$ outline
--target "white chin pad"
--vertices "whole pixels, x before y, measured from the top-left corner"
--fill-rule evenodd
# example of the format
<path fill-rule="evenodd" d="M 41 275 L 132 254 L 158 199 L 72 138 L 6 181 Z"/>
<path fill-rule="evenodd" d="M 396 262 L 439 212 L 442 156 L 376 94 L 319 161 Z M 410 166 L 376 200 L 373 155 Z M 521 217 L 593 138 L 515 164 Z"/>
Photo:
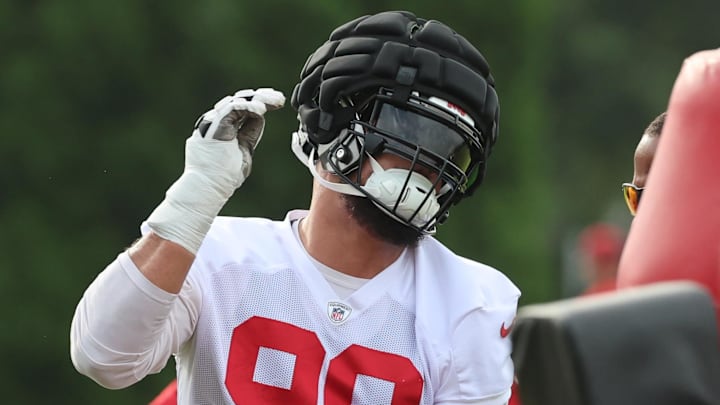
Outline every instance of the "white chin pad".
<path fill-rule="evenodd" d="M 440 206 L 437 200 L 437 194 L 432 182 L 421 174 L 405 169 L 396 168 L 384 169 L 369 153 L 367 156 L 373 172 L 369 177 L 365 185 L 360 187 L 366 192 L 375 198 L 401 220 L 407 221 L 412 217 L 411 223 L 418 227 L 425 227 L 439 211 Z M 336 183 L 326 180 L 319 174 L 315 165 L 315 150 L 313 150 L 304 162 L 318 183 L 327 188 L 340 193 L 363 197 L 367 197 L 353 185 L 346 183 Z M 293 151 L 300 157 L 299 147 Z M 407 180 L 407 186 L 403 187 Z M 417 210 L 417 214 L 413 216 Z"/>
<path fill-rule="evenodd" d="M 385 206 L 391 209 L 397 204 L 394 213 L 403 220 L 408 220 L 417 212 L 410 222 L 414 225 L 421 227 L 427 224 L 437 213 L 440 208 L 432 182 L 421 174 L 404 169 L 394 168 L 380 171 L 375 170 L 363 188 Z M 408 178 L 408 174 L 410 177 L 405 188 L 403 186 Z"/>

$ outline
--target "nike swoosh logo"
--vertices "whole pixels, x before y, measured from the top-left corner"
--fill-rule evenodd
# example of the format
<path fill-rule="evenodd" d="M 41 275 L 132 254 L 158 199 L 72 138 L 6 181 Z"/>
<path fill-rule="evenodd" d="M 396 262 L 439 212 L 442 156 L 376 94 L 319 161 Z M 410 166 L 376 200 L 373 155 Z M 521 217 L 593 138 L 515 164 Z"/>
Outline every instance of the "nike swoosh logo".
<path fill-rule="evenodd" d="M 505 327 L 505 322 L 502 323 L 500 331 L 500 335 L 502 338 L 506 338 L 509 335 L 514 323 L 514 318 L 513 320 L 508 327 Z"/>

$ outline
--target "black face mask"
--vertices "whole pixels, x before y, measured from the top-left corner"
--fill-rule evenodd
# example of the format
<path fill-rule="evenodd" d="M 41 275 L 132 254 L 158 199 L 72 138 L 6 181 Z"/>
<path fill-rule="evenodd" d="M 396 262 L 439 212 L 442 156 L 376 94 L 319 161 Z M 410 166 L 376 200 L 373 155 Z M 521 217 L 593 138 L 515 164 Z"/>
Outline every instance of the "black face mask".
<path fill-rule="evenodd" d="M 439 159 L 446 159 L 464 172 L 469 168 L 471 161 L 471 154 L 468 144 L 461 134 L 442 122 L 427 117 L 418 113 L 402 109 L 386 103 L 380 103 L 377 107 L 371 122 L 375 128 L 384 132 L 395 135 L 399 138 L 428 152 L 425 158 L 431 161 L 425 162 L 435 166 L 442 165 Z M 390 141 L 389 143 L 401 150 L 411 153 L 404 143 Z M 435 155 L 438 159 L 431 159 Z"/>
<path fill-rule="evenodd" d="M 426 99 L 415 95 L 403 102 L 393 99 L 391 92 L 382 89 L 377 93 L 370 96 L 357 109 L 357 115 L 348 128 L 342 131 L 334 143 L 322 151 L 319 160 L 325 169 L 337 175 L 373 202 L 371 206 L 380 207 L 384 214 L 392 216 L 391 221 L 396 221 L 423 234 L 433 234 L 437 224 L 446 220 L 449 208 L 463 197 L 470 183 L 474 183 L 484 160 L 484 150 L 480 142 L 480 134 L 472 124 L 472 120 L 460 109 L 445 101 L 431 97 Z M 420 173 L 427 179 L 433 178 L 433 184 L 429 186 L 426 198 L 436 198 L 440 207 L 432 217 L 420 216 L 420 220 L 414 220 L 424 205 L 420 205 L 413 215 L 399 214 L 395 210 L 400 203 L 400 199 L 393 203 L 381 201 L 363 190 L 363 186 L 367 180 L 362 178 L 360 169 L 369 156 L 378 156 L 385 153 L 393 154 L 410 162 L 408 169 L 411 173 Z M 436 195 L 431 197 L 429 189 L 435 189 Z M 412 177 L 409 172 L 405 185 Z"/>

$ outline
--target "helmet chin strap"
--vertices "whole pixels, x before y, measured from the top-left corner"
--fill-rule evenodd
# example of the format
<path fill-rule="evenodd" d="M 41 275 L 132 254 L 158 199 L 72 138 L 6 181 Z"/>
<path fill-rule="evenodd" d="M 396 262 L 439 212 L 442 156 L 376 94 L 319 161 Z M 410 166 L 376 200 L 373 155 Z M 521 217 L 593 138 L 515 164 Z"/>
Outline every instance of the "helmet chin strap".
<path fill-rule="evenodd" d="M 419 173 L 399 168 L 384 169 L 370 154 L 367 154 L 373 173 L 369 177 L 365 185 L 360 187 L 391 210 L 396 216 L 405 221 L 409 220 L 414 226 L 422 227 L 435 216 L 440 208 L 435 190 L 431 181 Z M 315 150 L 313 149 L 308 158 L 307 165 L 314 178 L 323 186 L 336 192 L 363 197 L 368 197 L 363 193 L 348 183 L 334 183 L 325 179 L 318 173 L 315 163 Z M 407 179 L 407 187 L 403 187 Z"/>

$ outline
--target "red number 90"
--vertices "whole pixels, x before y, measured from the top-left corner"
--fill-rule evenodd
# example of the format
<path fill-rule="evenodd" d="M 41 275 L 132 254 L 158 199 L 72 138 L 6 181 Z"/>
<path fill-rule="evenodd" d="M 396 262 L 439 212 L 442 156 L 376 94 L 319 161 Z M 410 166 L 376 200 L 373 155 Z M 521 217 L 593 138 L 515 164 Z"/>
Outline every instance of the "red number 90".
<path fill-rule="evenodd" d="M 317 405 L 320 372 L 326 352 L 315 333 L 284 322 L 260 317 L 252 317 L 235 328 L 230 346 L 225 384 L 235 404 L 242 405 L 285 404 Z M 420 403 L 423 386 L 422 376 L 409 359 L 395 354 L 380 351 L 357 345 L 352 345 L 330 361 L 324 389 L 324 401 L 326 405 L 351 405 L 357 375 L 365 375 L 393 383 L 392 405 L 416 405 Z M 261 348 L 268 348 L 295 355 L 295 362 L 290 389 L 286 389 L 257 382 L 253 380 L 257 360 Z"/>

